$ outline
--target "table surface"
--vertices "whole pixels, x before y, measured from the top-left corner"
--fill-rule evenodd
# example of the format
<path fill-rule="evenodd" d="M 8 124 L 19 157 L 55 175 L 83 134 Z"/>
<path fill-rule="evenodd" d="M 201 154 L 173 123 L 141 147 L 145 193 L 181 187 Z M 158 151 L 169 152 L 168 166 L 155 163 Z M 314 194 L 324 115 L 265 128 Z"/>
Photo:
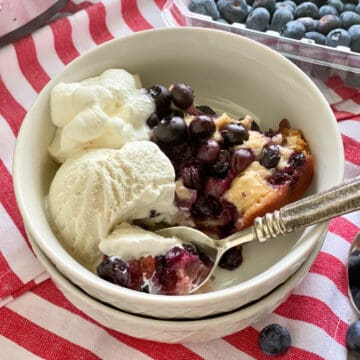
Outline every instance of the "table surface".
<path fill-rule="evenodd" d="M 257 344 L 258 330 L 274 321 L 287 327 L 292 335 L 292 346 L 288 353 L 278 359 L 329 359 L 340 360 L 346 358 L 345 334 L 349 324 L 357 319 L 349 304 L 346 281 L 346 262 L 350 243 L 360 228 L 360 211 L 332 220 L 322 249 L 310 271 L 285 302 L 258 323 L 235 334 L 201 344 L 163 344 L 134 338 L 114 331 L 98 324 L 68 302 L 53 283 L 44 269 L 32 253 L 16 203 L 12 183 L 12 158 L 16 137 L 24 117 L 37 95 L 50 79 L 57 74 L 73 59 L 104 41 L 121 37 L 132 32 L 164 26 L 160 13 L 166 0 L 120 0 L 88 1 L 74 0 L 68 2 L 60 17 L 27 37 L 0 49 L 0 269 L 0 359 L 237 359 L 270 359 L 260 352 Z M 360 175 L 360 92 L 346 85 L 341 74 L 331 73 L 326 79 L 312 78 L 330 103 L 338 121 L 345 149 L 345 177 L 349 178 Z"/>

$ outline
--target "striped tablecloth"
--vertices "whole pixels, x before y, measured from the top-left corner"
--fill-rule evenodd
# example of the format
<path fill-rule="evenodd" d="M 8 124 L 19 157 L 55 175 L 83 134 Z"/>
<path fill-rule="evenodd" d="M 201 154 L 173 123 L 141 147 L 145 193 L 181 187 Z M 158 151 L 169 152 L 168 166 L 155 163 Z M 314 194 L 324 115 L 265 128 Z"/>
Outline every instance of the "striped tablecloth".
<path fill-rule="evenodd" d="M 258 332 L 265 325 L 275 322 L 286 326 L 292 335 L 292 346 L 289 352 L 279 359 L 346 359 L 345 335 L 348 325 L 357 318 L 348 303 L 345 267 L 350 243 L 360 228 L 360 212 L 333 219 L 322 249 L 308 275 L 284 303 L 262 321 L 237 333 L 224 338 L 200 344 L 186 344 L 170 345 L 137 339 L 101 326 L 69 303 L 55 286 L 33 254 L 29 245 L 15 200 L 12 182 L 12 156 L 17 134 L 24 116 L 39 92 L 51 78 L 60 72 L 67 63 L 86 51 L 107 40 L 141 30 L 164 26 L 159 13 L 166 0 L 129 0 L 79 1 L 68 1 L 63 12 L 64 16 L 37 31 L 30 36 L 0 49 L 0 291 L 0 359 L 162 359 L 266 359 L 259 349 L 257 343 Z M 360 92 L 346 86 L 338 75 L 334 75 L 324 81 L 314 80 L 329 101 L 336 115 L 344 143 L 346 163 L 345 175 L 349 178 L 360 174 Z"/>

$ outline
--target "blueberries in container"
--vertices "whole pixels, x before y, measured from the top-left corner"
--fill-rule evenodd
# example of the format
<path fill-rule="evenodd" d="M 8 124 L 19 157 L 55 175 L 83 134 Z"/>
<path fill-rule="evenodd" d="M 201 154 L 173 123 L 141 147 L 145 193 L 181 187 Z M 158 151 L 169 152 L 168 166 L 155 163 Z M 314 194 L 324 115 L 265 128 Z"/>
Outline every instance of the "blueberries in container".
<path fill-rule="evenodd" d="M 318 32 L 314 31 L 310 31 L 310 32 L 305 33 L 305 38 L 310 39 L 316 41 L 314 42 L 321 45 L 325 45 L 326 43 L 326 36 Z"/>
<path fill-rule="evenodd" d="M 342 27 L 342 23 L 340 18 L 338 16 L 332 15 L 326 15 L 319 19 L 317 30 L 317 31 L 325 35 L 328 34 L 331 30 Z"/>
<path fill-rule="evenodd" d="M 326 15 L 334 15 L 338 16 L 339 14 L 338 10 L 334 7 L 330 5 L 324 5 L 319 8 L 319 14 L 320 18 Z"/>
<path fill-rule="evenodd" d="M 331 31 L 327 34 L 327 38 L 326 45 L 329 46 L 333 47 L 340 46 L 346 46 L 346 47 L 350 46 L 351 40 L 349 33 L 344 29 L 343 28 L 339 28 Z"/>
<path fill-rule="evenodd" d="M 296 6 L 297 6 L 295 2 L 291 0 L 286 0 L 282 2 L 284 3 L 282 4 L 286 4 L 286 5 L 291 7 L 294 13 Z"/>
<path fill-rule="evenodd" d="M 240 23 L 245 21 L 246 18 L 248 14 L 247 9 L 247 4 L 245 0 L 219 0 L 217 3 L 218 9 L 222 18 L 226 20 L 231 23 L 236 22 Z"/>
<path fill-rule="evenodd" d="M 357 14 L 360 14 L 360 1 L 359 4 L 356 6 L 355 11 Z"/>
<path fill-rule="evenodd" d="M 284 7 L 285 8 L 280 8 L 275 11 L 272 17 L 271 23 L 270 25 L 270 29 L 276 31 L 281 32 L 286 23 L 293 20 L 293 15 L 291 11 L 288 8 Z"/>
<path fill-rule="evenodd" d="M 345 3 L 344 5 L 343 12 L 348 11 L 355 11 L 356 7 L 356 5 L 352 3 Z"/>
<path fill-rule="evenodd" d="M 306 17 L 311 17 L 315 19 L 318 19 L 319 17 L 319 10 L 317 6 L 313 3 L 309 1 L 307 1 L 297 6 L 294 13 L 295 18 Z"/>
<path fill-rule="evenodd" d="M 255 0 L 252 6 L 255 8 L 262 7 L 266 9 L 271 13 L 273 13 L 275 10 L 275 5 L 276 1 L 274 0 Z"/>
<path fill-rule="evenodd" d="M 360 25 L 352 25 L 348 30 L 351 40 L 351 44 L 350 46 L 352 51 L 356 52 L 360 52 Z"/>
<path fill-rule="evenodd" d="M 196 13 L 209 16 L 211 17 L 215 20 L 219 18 L 219 13 L 218 9 L 214 0 L 191 0 L 189 4 L 189 10 Z"/>
<path fill-rule="evenodd" d="M 304 37 L 306 31 L 305 27 L 302 23 L 295 20 L 288 22 L 283 28 L 281 32 L 282 36 L 290 38 L 299 40 Z"/>
<path fill-rule="evenodd" d="M 336 8 L 339 13 L 341 13 L 343 10 L 344 5 L 342 1 L 340 0 L 327 0 L 327 4 L 332 6 Z"/>
<path fill-rule="evenodd" d="M 246 20 L 246 27 L 249 29 L 261 31 L 263 32 L 267 30 L 269 26 L 270 17 L 270 13 L 267 9 L 262 7 L 257 7 L 259 8 L 254 8 L 248 16 Z"/>
<path fill-rule="evenodd" d="M 360 15 L 352 11 L 345 11 L 340 14 L 340 18 L 342 22 L 343 28 L 347 29 L 352 26 L 355 25 L 360 25 Z"/>
<path fill-rule="evenodd" d="M 251 6 L 253 5 L 254 1 L 255 0 L 246 0 L 247 4 Z"/>
<path fill-rule="evenodd" d="M 218 18 L 216 21 L 220 23 L 227 24 L 229 24 L 229 22 L 222 18 Z"/>
<path fill-rule="evenodd" d="M 303 17 L 296 19 L 296 20 L 300 22 L 305 26 L 306 32 L 314 31 L 317 29 L 318 21 L 310 17 Z"/>

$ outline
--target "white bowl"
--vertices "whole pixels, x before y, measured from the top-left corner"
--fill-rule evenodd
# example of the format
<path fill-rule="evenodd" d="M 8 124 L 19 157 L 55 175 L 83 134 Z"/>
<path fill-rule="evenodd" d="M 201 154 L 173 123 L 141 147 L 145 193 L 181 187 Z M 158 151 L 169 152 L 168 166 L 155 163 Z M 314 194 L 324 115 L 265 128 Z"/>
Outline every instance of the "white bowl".
<path fill-rule="evenodd" d="M 270 293 L 257 301 L 228 313 L 199 320 L 163 320 L 139 316 L 125 312 L 97 300 L 83 291 L 62 275 L 36 244 L 34 240 L 29 237 L 36 255 L 50 275 L 54 282 L 68 300 L 86 314 L 101 324 L 112 329 L 138 338 L 166 343 L 195 343 L 207 341 L 226 336 L 234 333 L 261 319 L 280 305 L 290 294 L 308 272 L 318 253 L 325 237 L 318 242 L 309 257 L 287 281 L 280 285 Z"/>
<path fill-rule="evenodd" d="M 42 250 L 65 276 L 93 296 L 114 306 L 129 312 L 162 318 L 197 318 L 230 311 L 261 297 L 286 280 L 310 255 L 328 227 L 326 223 L 313 226 L 302 232 L 273 240 L 263 244 L 253 243 L 244 246 L 244 264 L 235 271 L 218 270 L 213 292 L 188 296 L 170 296 L 146 294 L 123 288 L 102 280 L 75 261 L 63 248 L 50 227 L 46 211 L 45 198 L 57 167 L 48 155 L 47 148 L 53 137 L 55 130 L 49 119 L 49 92 L 56 83 L 75 81 L 99 74 L 106 69 L 116 67 L 140 74 L 144 86 L 160 83 L 169 84 L 182 81 L 192 85 L 198 103 L 208 104 L 236 114 L 252 114 L 263 128 L 276 127 L 280 119 L 287 118 L 293 128 L 301 129 L 309 143 L 315 159 L 315 176 L 308 193 L 315 193 L 341 182 L 343 177 L 343 146 L 334 115 L 324 97 L 310 79 L 292 63 L 272 50 L 254 41 L 224 32 L 197 28 L 176 28 L 141 32 L 103 44 L 72 62 L 43 89 L 24 120 L 18 136 L 15 153 L 13 174 L 17 201 L 24 221 L 31 235 Z"/>

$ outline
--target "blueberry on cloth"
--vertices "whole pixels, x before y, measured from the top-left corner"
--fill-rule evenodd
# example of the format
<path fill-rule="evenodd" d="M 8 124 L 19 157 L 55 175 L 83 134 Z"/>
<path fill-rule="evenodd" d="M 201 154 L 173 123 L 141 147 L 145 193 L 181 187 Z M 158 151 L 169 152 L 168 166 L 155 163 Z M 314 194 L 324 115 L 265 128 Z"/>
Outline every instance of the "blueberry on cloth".
<path fill-rule="evenodd" d="M 281 32 L 282 36 L 290 38 L 299 40 L 304 37 L 306 31 L 305 27 L 302 23 L 295 20 L 288 22 L 283 28 Z"/>
<path fill-rule="evenodd" d="M 305 33 L 305 38 L 310 39 L 316 41 L 314 42 L 321 45 L 325 45 L 326 43 L 326 36 L 318 32 L 314 31 L 310 31 L 310 32 Z"/>
<path fill-rule="evenodd" d="M 291 338 L 290 334 L 287 329 L 282 326 L 278 324 L 271 324 L 262 329 L 259 335 L 259 347 L 265 354 L 270 355 L 277 355 L 284 354 L 288 350 L 291 345 Z"/>
<path fill-rule="evenodd" d="M 293 20 L 293 15 L 291 11 L 287 8 L 283 7 L 284 8 L 278 8 L 274 13 L 271 22 L 270 28 L 275 31 L 281 32 L 282 28 L 284 27 L 286 23 Z"/>
<path fill-rule="evenodd" d="M 246 18 L 248 14 L 247 5 L 246 1 L 244 0 L 219 0 L 217 4 L 221 17 L 231 23 L 236 22 L 240 23 L 245 21 Z"/>
<path fill-rule="evenodd" d="M 262 7 L 258 7 L 258 8 L 253 9 L 248 16 L 246 20 L 246 27 L 250 29 L 261 31 L 265 31 L 268 29 L 269 25 L 270 17 L 270 13 L 267 9 Z"/>
<path fill-rule="evenodd" d="M 349 350 L 355 352 L 360 353 L 360 320 L 358 320 L 350 325 L 346 333 L 346 343 Z"/>
<path fill-rule="evenodd" d="M 341 28 L 339 28 L 333 30 L 327 34 L 327 38 L 326 45 L 329 46 L 333 47 L 340 46 L 346 46 L 346 47 L 350 46 L 351 40 L 349 33 L 345 30 Z"/>
<path fill-rule="evenodd" d="M 213 18 L 215 20 L 219 18 L 219 13 L 218 9 L 214 0 L 191 0 L 188 7 L 190 11 L 200 14 L 209 16 Z"/>
<path fill-rule="evenodd" d="M 315 19 L 319 18 L 319 10 L 317 6 L 313 3 L 309 1 L 307 1 L 297 6 L 297 7 L 294 14 L 295 18 L 304 17 L 311 17 Z"/>
<path fill-rule="evenodd" d="M 348 30 L 348 32 L 351 38 L 351 44 L 350 46 L 352 51 L 356 52 L 360 52 L 360 25 L 352 25 Z"/>
<path fill-rule="evenodd" d="M 337 9 L 334 7 L 330 5 L 324 5 L 319 8 L 319 16 L 322 17 L 326 15 L 334 15 L 338 16 L 339 13 Z"/>
<path fill-rule="evenodd" d="M 360 25 L 360 15 L 352 11 L 345 11 L 339 15 L 343 25 L 343 28 L 347 29 L 352 26 L 355 25 Z"/>

